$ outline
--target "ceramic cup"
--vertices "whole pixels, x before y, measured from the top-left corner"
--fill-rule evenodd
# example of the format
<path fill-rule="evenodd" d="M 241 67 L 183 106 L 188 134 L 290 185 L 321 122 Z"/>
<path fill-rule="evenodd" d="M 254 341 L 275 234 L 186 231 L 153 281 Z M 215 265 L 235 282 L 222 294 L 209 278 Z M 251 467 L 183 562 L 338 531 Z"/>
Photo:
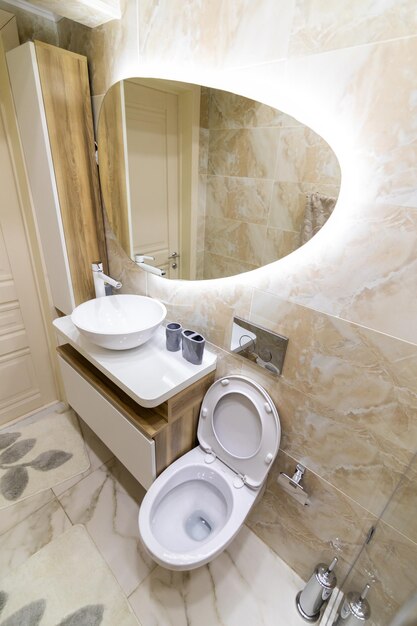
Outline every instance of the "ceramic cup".
<path fill-rule="evenodd" d="M 182 356 L 188 361 L 193 364 L 200 365 L 202 362 L 205 344 L 205 340 L 203 336 L 196 332 L 192 330 L 182 330 Z"/>
<path fill-rule="evenodd" d="M 166 327 L 166 347 L 168 351 L 174 352 L 180 350 L 181 344 L 182 334 L 182 326 L 178 323 L 169 323 Z"/>

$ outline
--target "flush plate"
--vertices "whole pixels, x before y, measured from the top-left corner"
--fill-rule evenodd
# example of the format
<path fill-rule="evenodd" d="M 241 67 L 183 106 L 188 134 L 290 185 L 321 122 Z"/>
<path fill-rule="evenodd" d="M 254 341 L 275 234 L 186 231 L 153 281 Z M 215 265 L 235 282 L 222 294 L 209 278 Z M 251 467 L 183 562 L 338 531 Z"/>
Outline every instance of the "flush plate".
<path fill-rule="evenodd" d="M 233 326 L 231 351 L 244 357 L 266 369 L 273 374 L 278 375 L 282 374 L 285 356 L 289 339 L 286 337 L 273 332 L 265 328 L 235 316 L 233 319 Z"/>

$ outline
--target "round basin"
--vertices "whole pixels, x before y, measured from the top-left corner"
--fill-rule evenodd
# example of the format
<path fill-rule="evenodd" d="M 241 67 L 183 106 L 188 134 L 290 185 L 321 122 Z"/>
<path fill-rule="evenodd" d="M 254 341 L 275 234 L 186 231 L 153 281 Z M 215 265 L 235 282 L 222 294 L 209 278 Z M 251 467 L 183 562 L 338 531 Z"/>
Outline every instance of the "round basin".
<path fill-rule="evenodd" d="M 74 309 L 71 315 L 71 320 L 77 328 L 88 340 L 97 345 L 112 350 L 123 350 L 136 347 L 148 341 L 166 317 L 167 312 L 165 306 L 153 298 L 137 295 L 126 295 L 122 294 L 97 298 L 83 303 Z"/>

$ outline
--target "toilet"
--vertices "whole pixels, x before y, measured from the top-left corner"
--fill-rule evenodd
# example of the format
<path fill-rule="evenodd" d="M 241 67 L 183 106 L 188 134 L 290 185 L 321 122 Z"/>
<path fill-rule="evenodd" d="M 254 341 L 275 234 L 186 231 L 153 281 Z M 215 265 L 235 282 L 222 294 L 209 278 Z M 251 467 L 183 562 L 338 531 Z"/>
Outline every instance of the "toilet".
<path fill-rule="evenodd" d="M 200 412 L 197 434 L 199 445 L 173 463 L 154 481 L 144 498 L 139 513 L 139 533 L 146 550 L 159 565 L 172 570 L 189 570 L 202 566 L 213 559 L 224 550 L 237 534 L 260 493 L 279 448 L 281 431 L 278 412 L 271 398 L 261 386 L 243 376 L 233 375 L 217 380 L 209 389 L 203 400 Z"/>

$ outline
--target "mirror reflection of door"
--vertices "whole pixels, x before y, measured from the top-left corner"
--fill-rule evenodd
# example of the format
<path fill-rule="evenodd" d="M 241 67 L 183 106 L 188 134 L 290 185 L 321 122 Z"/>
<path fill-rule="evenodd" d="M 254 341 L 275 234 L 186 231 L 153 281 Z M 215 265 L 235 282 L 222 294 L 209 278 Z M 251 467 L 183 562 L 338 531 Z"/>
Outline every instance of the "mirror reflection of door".
<path fill-rule="evenodd" d="M 128 203 L 132 235 L 131 244 L 131 257 L 138 255 L 152 256 L 155 260 L 146 260 L 147 263 L 165 271 L 170 278 L 179 278 L 181 254 L 179 249 L 178 180 L 179 165 L 178 150 L 178 108 L 177 95 L 150 88 L 131 81 L 124 81 L 124 89 L 126 136 L 126 153 L 129 176 Z"/>

